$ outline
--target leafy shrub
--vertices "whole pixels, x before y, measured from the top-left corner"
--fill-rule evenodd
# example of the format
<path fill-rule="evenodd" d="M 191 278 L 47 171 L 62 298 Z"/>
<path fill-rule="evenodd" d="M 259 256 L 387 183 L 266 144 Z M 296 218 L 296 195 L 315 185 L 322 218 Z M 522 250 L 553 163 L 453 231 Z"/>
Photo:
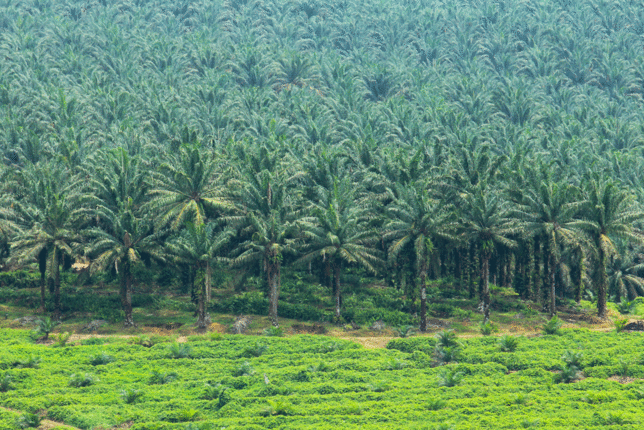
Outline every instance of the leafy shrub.
<path fill-rule="evenodd" d="M 622 332 L 627 324 L 628 324 L 628 319 L 617 319 L 619 320 L 615 320 L 614 323 L 615 329 L 617 333 Z"/>
<path fill-rule="evenodd" d="M 169 358 L 177 359 L 184 358 L 189 358 L 191 354 L 191 349 L 188 345 L 175 342 L 168 347 L 168 354 Z"/>
<path fill-rule="evenodd" d="M 44 317 L 46 318 L 36 320 L 37 326 L 35 332 L 39 335 L 43 336 L 43 339 L 46 340 L 48 339 L 49 335 L 59 323 L 57 321 L 53 321 L 48 317 Z"/>
<path fill-rule="evenodd" d="M 567 366 L 573 366 L 579 369 L 583 368 L 581 361 L 583 357 L 583 353 L 576 351 L 566 350 L 561 358 Z"/>
<path fill-rule="evenodd" d="M 619 359 L 618 368 L 618 375 L 622 377 L 627 377 L 629 373 L 631 367 L 631 363 L 627 360 L 621 358 Z"/>
<path fill-rule="evenodd" d="M 566 364 L 563 368 L 561 372 L 555 377 L 556 382 L 567 383 L 573 382 L 581 377 L 581 372 L 576 366 L 572 365 Z"/>
<path fill-rule="evenodd" d="M 244 348 L 241 354 L 241 357 L 248 357 L 246 358 L 254 357 L 258 357 L 260 356 L 267 351 L 268 347 L 267 345 L 257 342 L 252 346 L 248 346 Z"/>
<path fill-rule="evenodd" d="M 453 362 L 457 360 L 459 355 L 459 348 L 455 346 L 449 347 L 443 347 L 437 345 L 434 352 L 434 357 L 436 361 L 440 364 L 445 364 Z"/>
<path fill-rule="evenodd" d="M 518 345 L 519 341 L 518 337 L 514 337 L 509 335 L 505 335 L 500 338 L 498 343 L 499 347 L 502 352 L 511 352 L 515 351 Z"/>
<path fill-rule="evenodd" d="M 380 381 L 369 385 L 369 390 L 373 392 L 384 392 L 389 390 L 390 389 L 390 385 L 388 383 Z"/>
<path fill-rule="evenodd" d="M 399 370 L 403 369 L 409 365 L 405 362 L 405 361 L 398 358 L 393 358 L 386 363 L 384 367 L 385 370 Z"/>
<path fill-rule="evenodd" d="M 445 369 L 439 374 L 438 385 L 440 387 L 452 387 L 457 385 L 461 382 L 464 375 L 463 373 L 458 371 L 454 369 Z"/>
<path fill-rule="evenodd" d="M 450 330 L 444 330 L 435 334 L 436 341 L 436 347 L 457 347 L 461 344 L 458 342 L 456 334 Z"/>
<path fill-rule="evenodd" d="M 178 422 L 189 422 L 197 420 L 199 417 L 199 411 L 195 409 L 179 409 L 170 420 Z"/>
<path fill-rule="evenodd" d="M 320 361 L 318 364 L 310 366 L 308 369 L 311 372 L 326 372 L 332 370 L 332 366 L 330 365 L 324 361 Z"/>
<path fill-rule="evenodd" d="M 204 387 L 204 391 L 202 397 L 207 400 L 218 400 L 217 404 L 218 408 L 225 406 L 231 399 L 229 392 L 228 387 L 218 384 L 214 386 L 206 383 Z"/>
<path fill-rule="evenodd" d="M 282 337 L 284 336 L 284 332 L 283 328 L 271 326 L 263 331 L 264 336 L 275 337 Z"/>
<path fill-rule="evenodd" d="M 250 363 L 246 361 L 233 371 L 233 376 L 239 377 L 242 376 L 249 376 L 254 374 L 254 370 Z"/>
<path fill-rule="evenodd" d="M 443 400 L 439 398 L 431 398 L 426 402 L 426 406 L 428 410 L 436 411 L 442 409 L 446 406 L 446 402 Z"/>
<path fill-rule="evenodd" d="M 11 375 L 5 372 L 1 375 L 0 376 L 0 392 L 6 392 L 12 389 L 12 379 Z"/>
<path fill-rule="evenodd" d="M 103 365 L 110 363 L 115 360 L 110 356 L 105 353 L 106 352 L 101 352 L 101 353 L 95 356 L 90 356 L 89 360 L 90 364 L 94 366 Z"/>
<path fill-rule="evenodd" d="M 148 348 L 152 347 L 155 343 L 149 336 L 145 335 L 141 335 L 133 337 L 128 341 L 132 344 L 139 345 Z"/>
<path fill-rule="evenodd" d="M 392 350 L 396 350 L 407 353 L 412 353 L 415 351 L 421 351 L 426 353 L 431 354 L 436 343 L 436 339 L 425 337 L 415 337 L 417 338 L 403 339 L 393 339 L 386 344 L 386 348 Z"/>
<path fill-rule="evenodd" d="M 124 402 L 128 404 L 133 404 L 137 402 L 143 395 L 144 393 L 140 390 L 131 389 L 121 390 L 120 395 Z"/>
<path fill-rule="evenodd" d="M 208 339 L 209 340 L 215 342 L 221 341 L 224 338 L 222 334 L 218 332 L 212 332 L 207 335 Z"/>
<path fill-rule="evenodd" d="M 15 270 L 17 271 L 5 272 L 0 272 L 0 287 L 8 287 L 12 289 L 25 289 L 38 288 L 40 282 L 39 273 L 30 272 L 25 270 Z"/>
<path fill-rule="evenodd" d="M 305 370 L 302 370 L 291 376 L 291 380 L 298 382 L 306 382 L 310 381 L 311 377 L 309 373 Z"/>
<path fill-rule="evenodd" d="M 77 388 L 82 387 L 86 387 L 94 384 L 98 379 L 94 376 L 90 374 L 86 373 L 84 374 L 73 374 L 70 378 L 68 385 L 72 387 L 76 387 Z"/>
<path fill-rule="evenodd" d="M 403 325 L 395 328 L 395 332 L 398 337 L 405 338 L 409 337 L 414 335 L 416 331 L 415 330 L 414 326 L 410 325 Z"/>
<path fill-rule="evenodd" d="M 30 413 L 24 413 L 17 418 L 15 422 L 17 428 L 21 429 L 36 428 L 40 427 L 40 422 L 41 420 L 39 415 Z"/>
<path fill-rule="evenodd" d="M 498 326 L 497 326 L 493 324 L 489 321 L 480 324 L 479 327 L 481 334 L 485 336 L 489 336 L 493 333 L 498 332 L 499 330 Z"/>
<path fill-rule="evenodd" d="M 293 408 L 291 404 L 285 401 L 281 400 L 272 400 L 268 399 L 267 401 L 268 405 L 260 411 L 260 415 L 266 417 L 270 416 L 285 415 L 293 415 Z"/>
<path fill-rule="evenodd" d="M 72 334 L 68 332 L 63 332 L 65 333 L 60 333 L 54 336 L 55 341 L 53 346 L 56 347 L 63 347 L 66 345 Z"/>
<path fill-rule="evenodd" d="M 560 330 L 563 324 L 559 318 L 555 315 L 551 318 L 551 319 L 544 324 L 543 329 L 544 334 L 551 335 L 556 335 L 560 334 Z"/>
<path fill-rule="evenodd" d="M 38 356 L 30 355 L 27 359 L 19 360 L 18 361 L 14 363 L 14 366 L 18 368 L 38 368 L 42 359 Z"/>
<path fill-rule="evenodd" d="M 636 302 L 634 301 L 621 301 L 618 305 L 617 303 L 617 308 L 620 314 L 624 315 L 631 314 L 636 304 Z"/>
<path fill-rule="evenodd" d="M 102 345 L 105 344 L 105 339 L 101 338 L 97 338 L 93 337 L 94 338 L 90 338 L 81 340 L 81 345 L 88 346 Z"/>
<path fill-rule="evenodd" d="M 163 385 L 171 382 L 177 379 L 178 375 L 176 372 L 161 372 L 155 369 L 156 370 L 152 370 L 151 375 L 149 379 L 149 384 Z"/>

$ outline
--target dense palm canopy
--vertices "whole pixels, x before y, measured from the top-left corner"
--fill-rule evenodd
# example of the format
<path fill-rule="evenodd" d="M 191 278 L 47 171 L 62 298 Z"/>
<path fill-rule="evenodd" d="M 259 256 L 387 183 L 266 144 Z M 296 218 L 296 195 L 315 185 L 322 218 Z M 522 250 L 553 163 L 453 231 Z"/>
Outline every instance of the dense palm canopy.
<path fill-rule="evenodd" d="M 235 232 L 223 254 L 244 273 L 263 274 L 268 284 L 271 319 L 277 324 L 281 270 L 302 270 L 295 262 L 311 260 L 311 272 L 342 260 L 342 276 L 386 278 L 392 294 L 415 310 L 417 281 L 424 290 L 427 278 L 450 278 L 454 290 L 470 289 L 481 280 L 484 316 L 490 318 L 489 280 L 555 311 L 557 307 L 594 290 L 600 316 L 606 316 L 607 289 L 640 295 L 637 281 L 644 273 L 636 262 L 643 212 L 644 79 L 641 5 L 636 2 L 499 2 L 491 0 L 451 2 L 339 1 L 322 2 L 222 1 L 93 2 L 0 2 L 0 258 L 8 270 L 37 264 L 41 275 L 41 306 L 46 309 L 45 284 L 49 276 L 59 297 L 59 268 L 85 253 L 92 263 L 91 276 L 119 271 L 127 315 L 132 265 L 165 252 L 164 244 L 186 240 L 180 259 L 164 267 L 150 263 L 150 270 L 194 264 L 183 251 L 197 252 L 184 226 Z M 389 278 L 396 270 L 410 272 L 394 282 Z M 424 296 L 421 289 L 421 322 L 425 325 Z M 334 312 L 339 300 L 335 296 L 328 305 Z"/>

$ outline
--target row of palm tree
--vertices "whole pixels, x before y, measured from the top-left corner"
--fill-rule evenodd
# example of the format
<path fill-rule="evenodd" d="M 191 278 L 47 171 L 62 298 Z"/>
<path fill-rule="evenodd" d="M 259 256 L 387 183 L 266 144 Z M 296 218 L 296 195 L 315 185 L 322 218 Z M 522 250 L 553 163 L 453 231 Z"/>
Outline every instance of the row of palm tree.
<path fill-rule="evenodd" d="M 626 247 L 643 243 L 639 228 L 644 212 L 633 194 L 623 185 L 590 174 L 583 178 L 557 177 L 566 171 L 528 159 L 520 165 L 511 165 L 504 157 L 481 153 L 470 154 L 457 150 L 436 161 L 431 146 L 399 152 L 393 160 L 386 157 L 387 149 L 359 153 L 359 146 L 296 154 L 281 139 L 270 146 L 247 142 L 227 145 L 219 154 L 198 144 L 183 144 L 176 153 L 161 152 L 130 156 L 123 148 L 99 151 L 73 170 L 62 161 L 3 167 L 3 208 L 0 216 L 3 238 L 10 246 L 9 267 L 38 263 L 41 276 L 41 311 L 45 306 L 45 274 L 54 278 L 54 314 L 60 317 L 60 266 L 80 256 L 90 259 L 90 274 L 112 269 L 118 274 L 126 327 L 135 324 L 132 318 L 133 266 L 153 261 L 189 268 L 197 297 L 198 326 L 204 327 L 207 321 L 207 303 L 211 296 L 213 270 L 221 270 L 222 263 L 241 268 L 258 267 L 265 275 L 269 293 L 269 317 L 277 325 L 281 271 L 312 263 L 322 267 L 332 295 L 336 319 L 342 316 L 342 270 L 355 266 L 377 275 L 398 270 L 397 286 L 407 283 L 418 287 L 403 292 L 412 304 L 419 298 L 421 330 L 427 329 L 427 281 L 451 275 L 474 296 L 478 280 L 482 314 L 487 322 L 490 317 L 490 279 L 514 288 L 524 297 L 534 300 L 555 315 L 557 293 L 580 300 L 585 281 L 597 295 L 598 316 L 605 317 L 609 285 L 619 286 L 618 297 L 633 298 L 644 286 L 637 264 L 618 277 L 607 269 L 615 261 L 634 261 L 638 251 Z"/>

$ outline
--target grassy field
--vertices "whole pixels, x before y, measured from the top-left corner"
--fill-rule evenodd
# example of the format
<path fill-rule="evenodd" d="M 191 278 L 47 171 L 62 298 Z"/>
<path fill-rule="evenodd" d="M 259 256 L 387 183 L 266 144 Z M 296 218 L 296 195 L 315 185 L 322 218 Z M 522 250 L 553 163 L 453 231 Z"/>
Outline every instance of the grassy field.
<path fill-rule="evenodd" d="M 567 329 L 559 335 L 516 336 L 516 348 L 508 338 L 492 336 L 455 340 L 425 336 L 391 340 L 385 348 L 368 349 L 352 341 L 326 336 L 299 335 L 287 337 L 208 334 L 189 337 L 179 344 L 172 337 L 150 336 L 89 338 L 73 340 L 64 346 L 34 344 L 26 330 L 0 329 L 0 381 L 0 429 L 14 429 L 31 413 L 81 429 L 129 428 L 134 429 L 318 429 L 331 428 L 354 429 L 407 428 L 412 429 L 589 428 L 642 428 L 644 421 L 641 411 L 644 404 L 644 339 L 640 333 L 597 332 L 584 329 Z M 50 421 L 45 428 L 57 427 Z"/>

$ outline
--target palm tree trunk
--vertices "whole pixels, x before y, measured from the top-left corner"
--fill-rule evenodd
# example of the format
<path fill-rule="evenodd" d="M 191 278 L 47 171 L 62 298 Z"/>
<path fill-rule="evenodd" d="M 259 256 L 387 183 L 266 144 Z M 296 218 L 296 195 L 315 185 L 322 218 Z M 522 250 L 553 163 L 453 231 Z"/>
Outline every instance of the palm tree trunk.
<path fill-rule="evenodd" d="M 598 298 L 597 302 L 598 316 L 600 318 L 606 318 L 606 303 L 607 285 L 606 262 L 606 254 L 601 243 L 601 238 L 597 244 L 599 256 L 598 277 Z"/>
<path fill-rule="evenodd" d="M 207 263 L 205 274 L 204 284 L 200 290 L 201 290 L 198 296 L 198 312 L 197 329 L 206 329 L 206 303 L 208 299 L 211 280 L 211 269 L 210 264 Z"/>
<path fill-rule="evenodd" d="M 333 264 L 333 277 L 335 296 L 335 318 L 336 322 L 339 322 L 341 317 L 341 286 L 340 281 L 341 263 L 337 262 Z"/>
<path fill-rule="evenodd" d="M 482 295 L 483 309 L 484 319 L 483 324 L 487 323 L 489 320 L 490 296 L 489 283 L 489 263 L 490 257 L 489 253 L 482 256 L 482 263 L 481 274 L 483 287 L 482 290 Z"/>
<path fill-rule="evenodd" d="M 132 280 L 129 263 L 125 263 L 123 266 L 123 277 L 121 283 L 121 296 L 122 306 L 125 314 L 124 321 L 124 327 L 131 327 L 135 325 L 133 320 L 132 311 Z"/>
<path fill-rule="evenodd" d="M 472 257 L 470 263 L 470 275 L 469 284 L 470 282 L 469 289 L 469 298 L 472 299 L 475 297 L 476 291 L 476 285 L 478 284 L 478 280 L 479 276 L 477 276 L 480 270 L 480 263 L 478 254 L 475 243 L 474 245 L 473 243 L 471 253 L 472 251 Z"/>
<path fill-rule="evenodd" d="M 541 276 L 541 255 L 540 251 L 541 249 L 539 239 L 535 238 L 534 243 L 534 259 L 534 269 L 533 276 L 531 276 L 533 283 L 533 296 L 532 298 L 535 303 L 539 303 L 541 299 L 541 287 L 542 283 Z"/>
<path fill-rule="evenodd" d="M 583 255 L 583 251 L 580 247 L 577 251 L 578 255 L 577 256 L 577 266 L 575 269 L 575 276 L 573 282 L 575 286 L 575 302 L 580 303 L 582 292 L 583 273 L 584 269 L 583 264 L 584 257 Z"/>
<path fill-rule="evenodd" d="M 54 248 L 53 268 L 54 272 L 54 317 L 58 322 L 61 318 L 60 288 L 60 251 Z"/>
<path fill-rule="evenodd" d="M 555 261 L 554 254 L 552 250 L 550 250 L 549 261 L 549 272 L 548 274 L 550 287 L 549 290 L 549 296 L 550 294 L 549 300 L 550 304 L 549 308 L 550 316 L 556 315 L 555 284 Z"/>
<path fill-rule="evenodd" d="M 280 272 L 280 266 L 279 262 L 270 262 L 267 266 L 267 278 L 269 286 L 269 318 L 274 327 L 279 327 L 278 318 L 278 302 L 279 294 Z"/>
<path fill-rule="evenodd" d="M 420 279 L 421 298 L 420 325 L 420 331 L 425 332 L 427 328 L 427 305 L 426 282 L 426 271 L 422 270 L 419 277 Z"/>
<path fill-rule="evenodd" d="M 47 248 L 43 248 L 39 254 L 38 259 L 39 263 L 40 279 L 40 308 L 39 312 L 44 314 L 46 311 L 45 296 L 46 288 L 46 269 L 47 259 L 48 255 Z"/>

